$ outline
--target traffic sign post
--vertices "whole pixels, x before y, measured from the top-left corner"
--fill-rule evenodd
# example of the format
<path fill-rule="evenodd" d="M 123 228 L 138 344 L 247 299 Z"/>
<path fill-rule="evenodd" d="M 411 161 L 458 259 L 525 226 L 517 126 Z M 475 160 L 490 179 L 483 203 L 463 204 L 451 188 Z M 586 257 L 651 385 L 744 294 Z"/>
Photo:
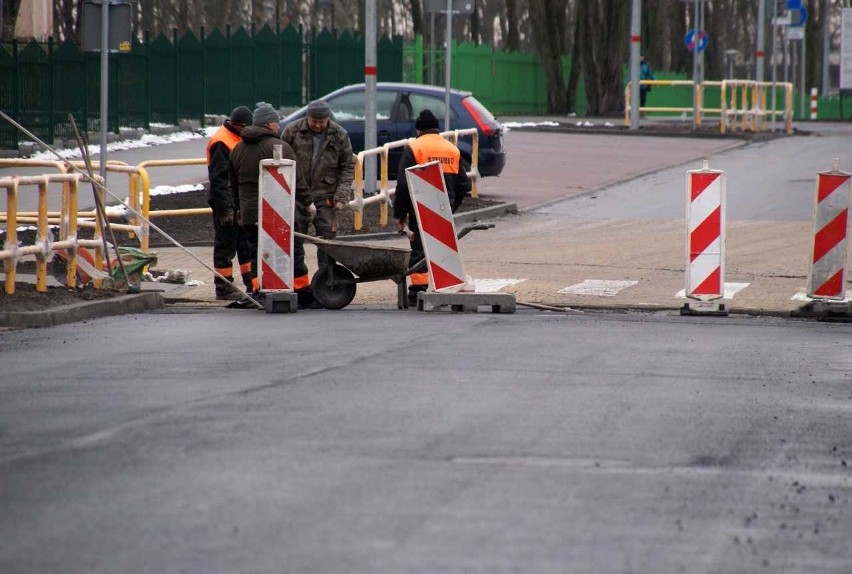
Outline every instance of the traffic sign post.
<path fill-rule="evenodd" d="M 691 53 L 700 53 L 704 51 L 708 44 L 708 36 L 703 30 L 693 29 L 688 31 L 684 39 L 684 43 L 687 49 Z"/>

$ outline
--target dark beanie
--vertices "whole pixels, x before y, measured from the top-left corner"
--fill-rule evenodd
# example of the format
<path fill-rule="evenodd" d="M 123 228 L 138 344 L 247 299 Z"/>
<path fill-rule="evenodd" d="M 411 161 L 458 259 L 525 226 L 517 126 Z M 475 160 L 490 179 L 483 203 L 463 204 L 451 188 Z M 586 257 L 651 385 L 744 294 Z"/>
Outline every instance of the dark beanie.
<path fill-rule="evenodd" d="M 415 125 L 416 130 L 423 131 L 435 130 L 439 129 L 439 124 L 438 120 L 430 110 L 426 109 L 421 112 L 416 120 Z"/>
<path fill-rule="evenodd" d="M 253 113 L 252 125 L 256 126 L 264 126 L 273 122 L 279 122 L 280 117 L 277 111 L 269 104 L 265 102 L 258 102 Z"/>
<path fill-rule="evenodd" d="M 249 125 L 252 123 L 252 111 L 248 107 L 244 106 L 238 106 L 232 110 L 231 114 L 229 119 L 232 124 Z"/>
<path fill-rule="evenodd" d="M 316 119 L 324 119 L 330 117 L 330 108 L 326 101 L 320 99 L 312 101 L 308 104 L 307 111 L 307 116 Z"/>

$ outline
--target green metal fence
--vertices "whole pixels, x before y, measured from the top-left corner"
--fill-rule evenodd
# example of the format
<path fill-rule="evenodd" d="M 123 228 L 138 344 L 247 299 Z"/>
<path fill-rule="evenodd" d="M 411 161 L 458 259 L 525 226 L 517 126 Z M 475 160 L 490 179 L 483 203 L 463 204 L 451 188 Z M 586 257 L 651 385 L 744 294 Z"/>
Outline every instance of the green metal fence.
<path fill-rule="evenodd" d="M 344 85 L 364 81 L 364 39 L 345 31 L 338 36 L 326 31 L 310 34 L 306 41 L 302 30 L 291 27 L 277 31 L 266 26 L 258 31 L 242 29 L 194 33 L 163 35 L 133 39 L 131 52 L 109 54 L 110 92 L 108 129 L 116 132 L 119 126 L 150 128 L 151 123 L 177 124 L 180 119 L 203 119 L 208 114 L 226 114 L 237 105 L 253 106 L 256 102 L 265 101 L 276 107 L 297 106 Z M 0 46 L 0 108 L 48 143 L 71 134 L 68 113 L 72 114 L 80 127 L 90 131 L 100 131 L 100 54 L 82 52 L 76 44 L 67 41 L 57 45 L 52 40 L 45 43 L 12 43 Z M 377 46 L 380 81 L 402 81 L 403 43 L 401 37 L 383 37 Z M 6 122 L 0 122 L 0 148 L 13 148 L 26 138 Z"/>

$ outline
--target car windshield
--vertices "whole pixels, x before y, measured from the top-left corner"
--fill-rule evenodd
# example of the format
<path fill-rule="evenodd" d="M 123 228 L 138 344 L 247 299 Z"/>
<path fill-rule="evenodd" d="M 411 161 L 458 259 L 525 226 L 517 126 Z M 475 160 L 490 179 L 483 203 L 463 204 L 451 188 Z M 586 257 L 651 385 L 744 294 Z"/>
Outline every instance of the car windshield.
<path fill-rule="evenodd" d="M 337 122 L 362 121 L 366 118 L 365 105 L 365 91 L 354 91 L 329 99 L 328 103 Z M 388 91 L 378 91 L 376 101 L 376 114 L 377 120 L 389 120 L 391 116 L 391 110 L 396 97 L 396 93 Z"/>

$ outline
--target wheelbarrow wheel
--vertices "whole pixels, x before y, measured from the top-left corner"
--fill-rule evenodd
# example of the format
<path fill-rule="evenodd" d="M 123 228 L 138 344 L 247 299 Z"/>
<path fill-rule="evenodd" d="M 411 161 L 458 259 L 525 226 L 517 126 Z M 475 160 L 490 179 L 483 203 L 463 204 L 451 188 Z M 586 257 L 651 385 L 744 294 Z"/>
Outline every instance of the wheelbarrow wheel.
<path fill-rule="evenodd" d="M 354 275 L 347 268 L 334 263 L 332 279 L 332 266 L 324 266 L 315 273 L 310 284 L 315 300 L 326 309 L 340 309 L 348 305 L 354 298 L 356 291 L 356 284 Z"/>

